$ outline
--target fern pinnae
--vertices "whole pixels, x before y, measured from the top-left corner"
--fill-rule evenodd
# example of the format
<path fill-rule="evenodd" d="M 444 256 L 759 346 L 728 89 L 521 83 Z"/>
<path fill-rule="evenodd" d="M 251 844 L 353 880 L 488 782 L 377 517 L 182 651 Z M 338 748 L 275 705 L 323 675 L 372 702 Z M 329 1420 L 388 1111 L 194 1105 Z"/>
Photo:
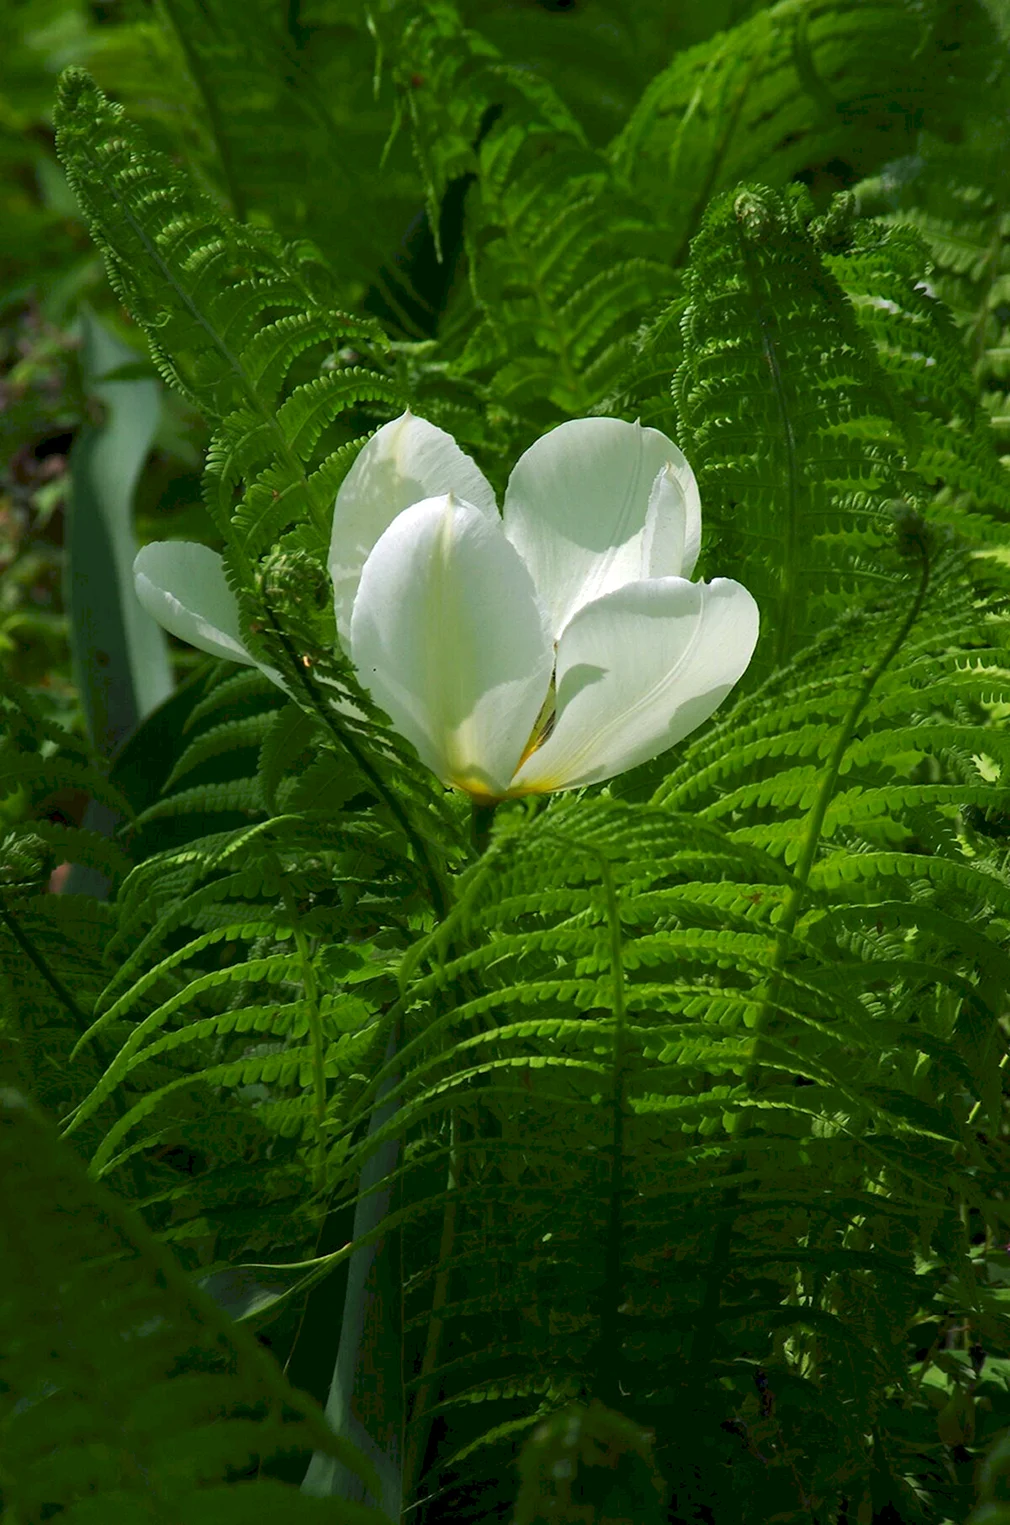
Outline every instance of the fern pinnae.
<path fill-rule="evenodd" d="M 327 1111 L 327 1090 L 325 1060 L 325 1047 L 317 977 L 306 937 L 290 894 L 284 893 L 284 902 L 296 946 L 304 990 L 312 1047 L 316 1140 L 316 1161 L 315 1184 L 317 1191 L 324 1189 L 326 1176 L 326 1143 L 324 1131 Z"/>
<path fill-rule="evenodd" d="M 51 968 L 42 951 L 24 928 L 17 914 L 4 900 L 0 891 L 0 918 L 24 955 L 35 968 L 66 1011 L 79 1031 L 86 1031 L 89 1025 L 87 1018 L 81 1010 L 72 994 Z"/>
<path fill-rule="evenodd" d="M 920 582 L 907 613 L 889 644 L 881 654 L 876 664 L 864 677 L 841 726 L 806 824 L 804 843 L 797 866 L 794 885 L 784 907 L 780 925 L 780 935 L 788 937 L 795 927 L 820 840 L 821 830 L 836 787 L 843 760 L 861 716 L 877 683 L 899 652 L 919 616 L 927 593 L 931 568 L 929 551 L 921 539 L 918 547 L 921 560 Z M 921 538 L 926 531 L 920 521 L 918 532 Z"/>
<path fill-rule="evenodd" d="M 205 731 L 187 747 L 180 758 L 175 763 L 162 789 L 169 790 L 187 773 L 211 758 L 244 747 L 261 743 L 272 723 L 273 717 L 270 711 L 262 714 L 224 722 Z"/>
<path fill-rule="evenodd" d="M 313 710 L 329 731 L 340 748 L 348 753 L 363 776 L 369 782 L 413 847 L 416 859 L 424 877 L 433 909 L 439 920 L 447 913 L 449 899 L 425 836 L 419 833 L 396 793 L 387 783 L 347 725 L 338 726 L 331 707 L 326 702 L 311 674 L 299 660 L 272 607 L 267 603 L 267 614 L 274 633 L 287 654 L 290 668 L 298 680 Z"/>
<path fill-rule="evenodd" d="M 178 792 L 149 806 L 137 818 L 136 825 L 142 826 L 182 814 L 191 813 L 203 814 L 208 811 L 235 812 L 253 816 L 263 814 L 263 803 L 256 779 L 238 778 L 220 783 L 205 783 Z"/>
<path fill-rule="evenodd" d="M 182 723 L 182 734 L 186 735 L 221 708 L 233 702 L 241 702 L 247 699 L 276 700 L 280 697 L 275 687 L 258 668 L 242 668 L 233 672 L 223 663 L 209 662 L 207 676 L 208 688 L 203 697 L 195 704 Z"/>
<path fill-rule="evenodd" d="M 92 1040 L 102 1029 L 126 1014 L 149 990 L 155 988 L 166 972 L 184 964 L 195 955 L 218 943 L 252 938 L 273 931 L 272 923 L 245 922 L 216 927 L 170 952 L 153 967 L 149 966 L 143 975 L 97 1017 L 81 1036 L 78 1047 Z M 173 1004 L 165 1016 L 169 1016 L 187 993 L 183 991 L 174 993 L 170 999 Z M 130 1041 L 135 1048 L 144 1039 L 138 1028 L 134 1030 Z M 226 970 L 220 972 L 234 978 L 235 970 Z M 160 1024 L 156 1021 L 150 1024 L 155 1027 Z"/>

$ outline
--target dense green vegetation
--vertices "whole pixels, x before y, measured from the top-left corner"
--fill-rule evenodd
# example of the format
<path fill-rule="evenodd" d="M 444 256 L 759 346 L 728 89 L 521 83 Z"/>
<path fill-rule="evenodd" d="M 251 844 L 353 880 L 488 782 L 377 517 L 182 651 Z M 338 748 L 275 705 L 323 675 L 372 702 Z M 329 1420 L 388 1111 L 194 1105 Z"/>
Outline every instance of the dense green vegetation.
<path fill-rule="evenodd" d="M 1010 1520 L 1010 1134 L 1006 1074 L 1010 969 L 1010 19 L 1005 0 L 382 0 L 6 0 L 0 120 L 0 1012 L 3 1030 L 0 1498 L 11 1525 L 306 1521 L 451 1525 L 1007 1525 Z M 501 492 L 519 454 L 560 421 L 598 415 L 643 421 L 676 439 L 697 473 L 704 515 L 700 575 L 737 577 L 758 599 L 763 634 L 748 672 L 713 718 L 674 749 L 602 786 L 480 810 L 438 783 L 364 695 L 336 641 L 325 563 L 335 495 L 368 434 L 407 408 L 450 432 Z M 249 647 L 289 688 L 167 638 L 134 600 L 133 552 L 152 539 L 199 540 L 221 553 Z"/>

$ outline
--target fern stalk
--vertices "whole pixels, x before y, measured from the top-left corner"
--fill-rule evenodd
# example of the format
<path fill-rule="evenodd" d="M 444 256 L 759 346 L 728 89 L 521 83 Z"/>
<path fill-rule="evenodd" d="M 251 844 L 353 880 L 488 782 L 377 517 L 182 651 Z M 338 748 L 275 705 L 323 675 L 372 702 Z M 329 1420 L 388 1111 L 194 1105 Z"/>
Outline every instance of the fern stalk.
<path fill-rule="evenodd" d="M 779 923 L 766 995 L 756 1019 L 750 1061 L 744 1075 L 745 1088 L 753 1094 L 760 1076 L 760 1043 L 777 1000 L 778 978 L 807 893 L 810 875 L 820 842 L 824 820 L 836 788 L 841 765 L 860 718 L 879 680 L 898 654 L 920 614 L 929 587 L 930 559 L 920 534 L 913 539 L 921 557 L 922 569 L 918 589 L 900 626 L 874 666 L 865 675 L 843 721 L 808 818 L 796 871 Z M 734 1185 L 726 1192 L 726 1217 L 717 1230 L 692 1358 L 700 1370 L 706 1369 L 711 1359 L 723 1280 L 728 1269 L 736 1208 L 740 1199 L 740 1185 Z M 728 1118 L 727 1133 L 740 1140 L 750 1128 L 742 1110 Z M 726 1173 L 731 1177 L 744 1171 L 746 1159 L 742 1153 L 735 1154 Z"/>
<path fill-rule="evenodd" d="M 759 327 L 762 352 L 766 360 L 781 421 L 787 459 L 787 498 L 783 517 L 785 526 L 779 585 L 778 622 L 775 650 L 775 664 L 782 665 L 792 647 L 793 623 L 791 616 L 798 595 L 795 578 L 798 538 L 800 468 L 796 438 L 786 394 L 777 344 L 772 329 L 777 326 L 774 312 L 763 298 L 755 254 L 742 223 L 737 224 L 737 240 L 742 262 L 755 304 L 755 316 Z"/>
<path fill-rule="evenodd" d="M 590 856 L 599 869 L 606 905 L 614 1022 L 612 1053 L 612 1099 L 611 1166 L 608 1223 L 604 1260 L 604 1275 L 600 1301 L 600 1331 L 597 1382 L 602 1402 L 612 1407 L 620 1403 L 620 1348 L 618 1332 L 619 1309 L 622 1301 L 624 1156 L 624 1092 L 626 1008 L 619 902 L 612 870 L 605 854 L 552 830 L 550 835 L 567 846 Z"/>
<path fill-rule="evenodd" d="M 840 728 L 826 769 L 822 775 L 815 800 L 809 813 L 795 876 L 785 901 L 777 932 L 768 991 L 756 1020 L 752 1064 L 747 1073 L 746 1084 L 752 1087 L 761 1037 L 775 1003 L 777 977 L 785 958 L 789 943 L 806 898 L 810 875 L 819 846 L 825 817 L 836 790 L 840 769 L 860 718 L 877 684 L 904 644 L 920 613 L 929 587 L 930 563 L 927 549 L 919 535 L 914 540 L 922 561 L 919 586 L 904 619 L 880 658 L 864 677 Z M 736 1114 L 732 1122 L 737 1122 L 742 1114 Z"/>
<path fill-rule="evenodd" d="M 445 1269 L 452 1256 L 456 1236 L 457 1198 L 459 1179 L 458 1118 L 454 1108 L 450 1115 L 450 1152 L 446 1189 L 448 1196 L 444 1211 L 430 1318 L 422 1363 L 421 1376 L 406 1434 L 403 1481 L 405 1500 L 412 1498 L 419 1479 L 431 1423 L 422 1423 L 431 1403 L 433 1385 L 431 1374 L 437 1368 L 444 1323 L 441 1313 L 448 1298 L 449 1272 Z M 473 799 L 471 803 L 471 841 L 475 853 L 480 859 L 487 851 L 497 804 L 485 804 Z"/>
<path fill-rule="evenodd" d="M 365 753 L 350 736 L 337 727 L 327 704 L 310 674 L 298 657 L 287 635 L 283 630 L 269 601 L 263 600 L 273 630 L 288 656 L 292 670 L 305 690 L 312 708 L 337 742 L 351 757 L 355 764 L 387 807 L 413 848 L 419 865 L 424 875 L 433 909 L 440 920 L 448 913 L 448 900 L 424 840 L 415 830 L 405 810 Z"/>
<path fill-rule="evenodd" d="M 325 1064 L 325 1044 L 319 998 L 318 983 L 306 935 L 298 922 L 297 914 L 289 896 L 284 897 L 298 954 L 305 990 L 312 1055 L 316 1142 L 316 1190 L 323 1191 L 326 1184 L 326 1151 L 325 1130 L 327 1099 Z"/>

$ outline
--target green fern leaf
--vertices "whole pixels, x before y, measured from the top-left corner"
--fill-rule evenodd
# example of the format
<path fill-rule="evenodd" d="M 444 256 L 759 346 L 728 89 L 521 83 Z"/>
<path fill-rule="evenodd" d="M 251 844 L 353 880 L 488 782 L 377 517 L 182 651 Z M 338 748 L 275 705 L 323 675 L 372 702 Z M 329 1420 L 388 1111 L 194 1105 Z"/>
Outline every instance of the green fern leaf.
<path fill-rule="evenodd" d="M 3 1345 L 4 1351 L 5 1505 L 20 1519 L 37 1519 L 59 1511 L 94 1519 L 130 1513 L 247 1522 L 273 1517 L 378 1525 L 386 1517 L 362 1507 L 305 1500 L 295 1489 L 255 1474 L 273 1458 L 293 1449 L 321 1448 L 368 1477 L 368 1465 L 330 1432 L 310 1401 L 295 1393 L 252 1338 L 226 1319 L 117 1200 L 87 1181 L 79 1165 L 20 1096 L 5 1092 L 0 1142 L 10 1212 L 4 1246 Z"/>

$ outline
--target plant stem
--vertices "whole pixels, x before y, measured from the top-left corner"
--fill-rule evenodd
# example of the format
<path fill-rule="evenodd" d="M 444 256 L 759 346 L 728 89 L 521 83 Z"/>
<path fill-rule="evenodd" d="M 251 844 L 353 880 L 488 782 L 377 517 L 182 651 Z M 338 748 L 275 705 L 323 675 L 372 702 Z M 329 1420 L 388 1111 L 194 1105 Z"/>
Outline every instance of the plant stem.
<path fill-rule="evenodd" d="M 347 752 L 389 810 L 412 846 L 425 878 L 432 905 L 438 918 L 442 920 L 448 911 L 448 899 L 423 838 L 418 834 L 395 794 L 387 785 L 364 751 L 351 736 L 337 726 L 326 702 L 309 672 L 303 665 L 268 601 L 264 599 L 264 605 L 275 634 L 287 653 L 293 670 L 306 693 L 313 711 L 318 715 L 339 745 Z"/>
<path fill-rule="evenodd" d="M 484 804 L 471 798 L 471 838 L 474 851 L 478 857 L 482 856 L 489 846 L 491 829 L 498 803 Z"/>
<path fill-rule="evenodd" d="M 327 1093 L 325 1069 L 325 1043 L 316 974 L 305 934 L 301 927 L 296 924 L 294 916 L 289 907 L 292 929 L 302 971 L 313 1060 L 313 1081 L 315 1112 L 316 1152 L 315 1183 L 317 1191 L 322 1191 L 326 1184 L 326 1149 L 325 1128 L 327 1104 Z"/>
<path fill-rule="evenodd" d="M 431 1379 L 438 1362 L 444 1323 L 441 1314 L 448 1297 L 450 1274 L 446 1267 L 453 1253 L 456 1230 L 459 1179 L 458 1126 L 457 1114 L 453 1110 L 450 1120 L 450 1154 L 446 1189 L 449 1196 L 444 1209 L 437 1269 L 421 1373 L 421 1378 L 408 1424 L 404 1466 L 404 1500 L 411 1500 L 418 1482 L 430 1429 L 430 1421 L 422 1423 L 430 1406 L 434 1384 Z"/>
<path fill-rule="evenodd" d="M 761 1043 L 769 1021 L 776 1008 L 781 974 L 793 932 L 804 904 L 826 814 L 835 791 L 842 762 L 863 711 L 878 681 L 899 651 L 921 611 L 929 585 L 930 559 L 923 545 L 921 580 L 908 612 L 879 660 L 865 675 L 840 728 L 832 753 L 807 819 L 805 835 L 793 883 L 779 920 L 766 992 L 755 1026 L 750 1060 L 743 1079 L 748 1092 L 753 1094 L 759 1084 Z M 727 1190 L 725 1204 L 726 1217 L 717 1229 L 696 1336 L 692 1344 L 692 1364 L 700 1374 L 711 1361 L 723 1283 L 728 1270 L 733 1230 L 741 1192 L 736 1184 Z M 730 1117 L 727 1132 L 736 1140 L 744 1139 L 750 1127 L 742 1111 Z M 739 1150 L 730 1161 L 727 1176 L 740 1175 L 746 1166 L 746 1156 Z"/>

